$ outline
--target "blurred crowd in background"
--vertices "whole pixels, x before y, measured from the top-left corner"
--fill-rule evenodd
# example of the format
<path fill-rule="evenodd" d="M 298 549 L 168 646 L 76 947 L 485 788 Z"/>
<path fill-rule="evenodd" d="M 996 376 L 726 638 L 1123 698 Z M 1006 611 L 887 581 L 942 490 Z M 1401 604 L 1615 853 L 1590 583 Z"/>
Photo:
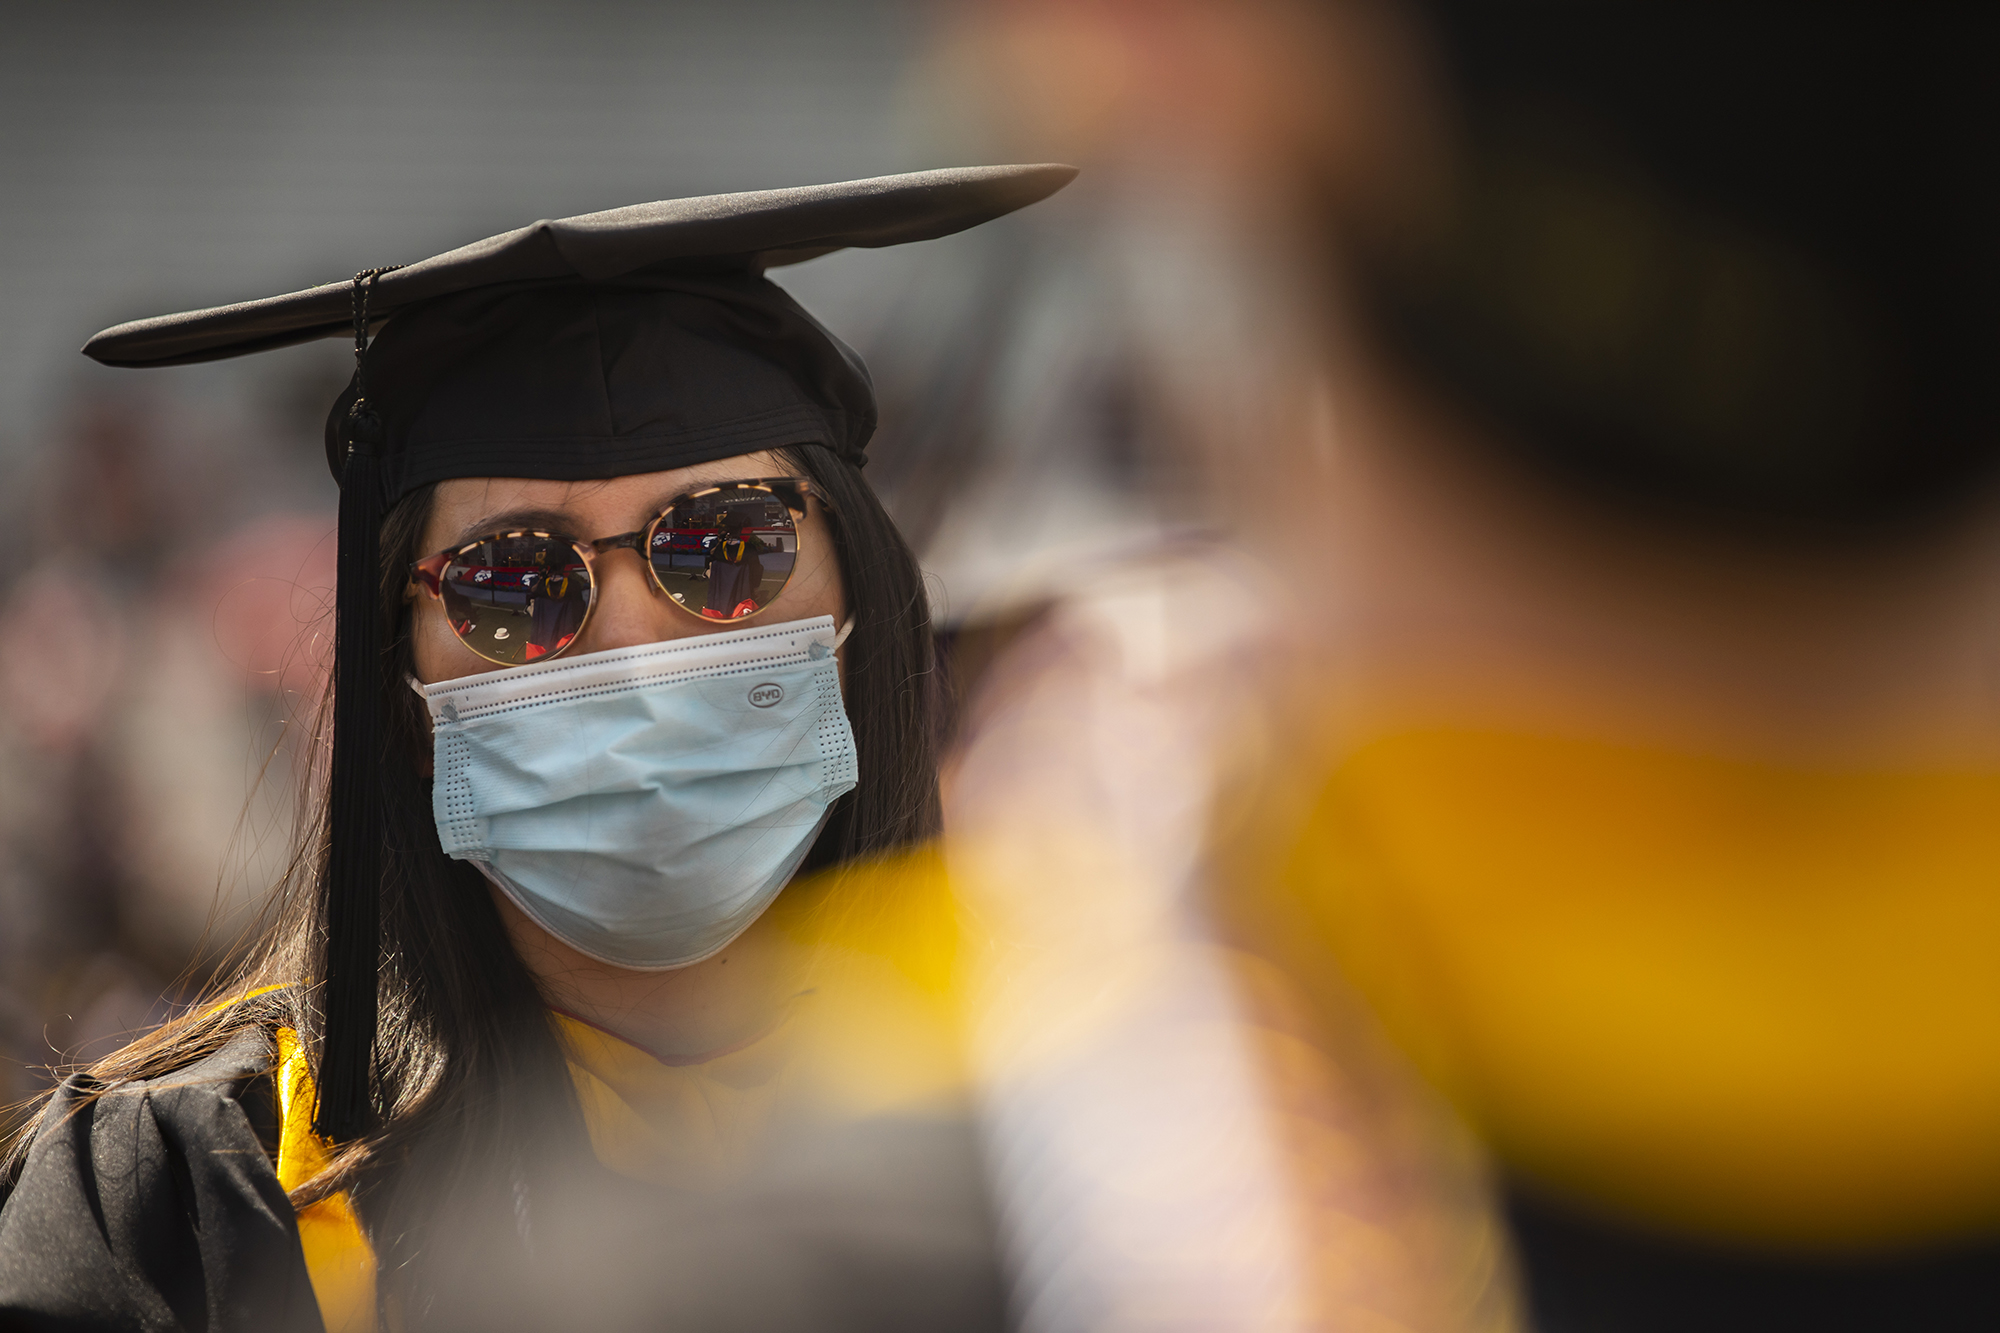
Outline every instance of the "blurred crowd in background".
<path fill-rule="evenodd" d="M 1950 203 L 1962 175 L 1992 168 L 1990 101 L 1940 49 L 1992 54 L 1991 29 L 1802 19 L 1665 14 L 1483 29 L 1475 7 L 1243 0 L 824 0 L 650 4 L 593 2 L 483 8 L 61 5 L 16 18 L 0 54 L 2 503 L 16 549 L 0 591 L 0 1096 L 11 1101 L 164 1014 L 238 938 L 290 850 L 298 726 L 319 705 L 331 603 L 333 504 L 320 430 L 349 366 L 336 342 L 157 378 L 88 367 L 74 348 L 113 321 L 330 281 L 528 221 L 642 200 L 980 162 L 1071 161 L 1079 183 L 1026 215 L 902 252 L 836 254 L 775 276 L 869 361 L 884 409 L 868 472 L 925 563 L 952 691 L 948 832 L 953 882 L 1019 964 L 990 970 L 972 1019 L 990 1155 L 1023 1317 L 1031 1327 L 1519 1327 L 1524 1286 L 1552 1291 L 1598 1240 L 1576 1217 L 1798 1261 L 1985 1243 L 2000 1216 L 2000 531 L 1988 486 L 1993 338 L 1955 313 L 1995 283 L 1991 258 L 1956 267 L 1994 213 Z M 1750 101 L 1676 104 L 1675 77 L 1737 88 L 1729 52 L 1788 50 Z M 1992 1283 L 1947 1257 L 1930 1291 Z M 1931 146 L 1913 166 L 1889 129 Z"/>

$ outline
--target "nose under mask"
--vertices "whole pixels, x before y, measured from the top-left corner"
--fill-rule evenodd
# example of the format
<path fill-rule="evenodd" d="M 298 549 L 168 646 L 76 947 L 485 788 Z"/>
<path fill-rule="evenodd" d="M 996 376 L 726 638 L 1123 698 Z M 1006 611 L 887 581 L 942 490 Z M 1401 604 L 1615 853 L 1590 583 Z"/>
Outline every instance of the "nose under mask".
<path fill-rule="evenodd" d="M 435 727 L 433 809 L 441 843 L 448 856 L 474 863 L 537 923 L 584 954 L 618 966 L 659 971 L 696 963 L 723 949 L 756 919 L 795 873 L 826 822 L 831 803 L 857 784 L 856 749 L 842 702 L 834 652 L 849 628 L 822 617 L 601 652 L 419 686 Z"/>

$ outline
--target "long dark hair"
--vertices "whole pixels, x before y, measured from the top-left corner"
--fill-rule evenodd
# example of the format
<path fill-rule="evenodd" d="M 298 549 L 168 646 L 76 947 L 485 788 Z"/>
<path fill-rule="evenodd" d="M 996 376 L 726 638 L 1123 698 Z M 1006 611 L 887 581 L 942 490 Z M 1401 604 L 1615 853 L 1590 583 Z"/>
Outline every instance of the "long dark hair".
<path fill-rule="evenodd" d="M 525 1173 L 587 1160 L 587 1138 L 545 996 L 513 950 L 482 876 L 441 851 L 431 813 L 428 771 L 430 724 L 423 704 L 405 683 L 415 667 L 405 586 L 430 514 L 433 491 L 428 487 L 403 498 L 384 519 L 380 544 L 385 653 L 379 686 L 388 740 L 380 787 L 385 834 L 381 896 L 382 958 L 373 1101 L 383 1114 L 377 1131 L 341 1150 L 324 1173 L 291 1191 L 296 1207 L 350 1190 L 375 1243 L 386 1294 L 399 1294 L 407 1311 L 422 1309 L 437 1216 L 495 1215 L 479 1201 L 513 1196 L 500 1215 L 514 1216 Z M 854 627 L 845 647 L 843 694 L 858 749 L 860 785 L 837 802 L 804 867 L 812 871 L 923 842 L 938 832 L 936 684 L 929 616 L 917 562 L 858 470 L 824 447 L 798 446 L 785 455 L 824 497 Z M 247 1026 L 291 1026 L 315 1059 L 324 1023 L 319 1006 L 328 916 L 324 885 L 328 849 L 322 768 L 308 785 L 292 865 L 274 892 L 253 946 L 187 1013 L 76 1075 L 93 1091 L 169 1074 L 214 1051 Z M 17 1172 L 33 1134 L 32 1124 L 12 1144 L 4 1169 Z M 322 751 L 331 711 L 322 705 L 313 732 L 313 753 Z"/>

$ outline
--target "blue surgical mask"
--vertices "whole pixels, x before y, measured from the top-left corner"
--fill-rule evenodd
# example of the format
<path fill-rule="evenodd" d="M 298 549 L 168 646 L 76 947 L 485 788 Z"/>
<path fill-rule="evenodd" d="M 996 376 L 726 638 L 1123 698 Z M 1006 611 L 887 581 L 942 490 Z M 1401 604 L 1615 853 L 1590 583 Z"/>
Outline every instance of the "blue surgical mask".
<path fill-rule="evenodd" d="M 857 784 L 856 750 L 842 704 L 834 652 L 841 639 L 830 616 L 583 655 L 421 686 L 435 728 L 434 816 L 445 853 L 475 864 L 528 915 L 562 941 L 601 961 L 632 968 L 667 969 L 697 962 L 721 950 L 751 924 L 792 877 L 826 821 L 831 802 Z"/>

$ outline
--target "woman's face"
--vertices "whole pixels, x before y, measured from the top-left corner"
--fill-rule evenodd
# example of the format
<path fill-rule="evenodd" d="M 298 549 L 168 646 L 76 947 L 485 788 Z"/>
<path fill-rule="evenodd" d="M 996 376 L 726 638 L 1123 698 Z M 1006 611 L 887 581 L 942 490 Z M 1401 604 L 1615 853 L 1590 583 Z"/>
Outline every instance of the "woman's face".
<path fill-rule="evenodd" d="M 423 554 L 444 550 L 499 530 L 534 527 L 587 541 L 642 529 L 677 496 L 704 485 L 725 481 L 796 475 L 796 469 L 774 453 L 760 452 L 678 469 L 599 480 L 570 482 L 506 478 L 461 478 L 438 484 L 421 548 Z M 598 556 L 594 568 L 598 586 L 596 606 L 567 656 L 718 632 L 718 628 L 675 606 L 658 590 L 637 550 L 619 550 Z M 828 523 L 816 499 L 798 524 L 800 555 L 791 579 L 757 619 L 763 624 L 829 615 L 840 623 L 847 617 L 844 594 Z M 417 675 L 425 684 L 495 670 L 497 665 L 477 655 L 456 637 L 437 598 L 419 594 L 414 597 L 414 655 Z"/>

